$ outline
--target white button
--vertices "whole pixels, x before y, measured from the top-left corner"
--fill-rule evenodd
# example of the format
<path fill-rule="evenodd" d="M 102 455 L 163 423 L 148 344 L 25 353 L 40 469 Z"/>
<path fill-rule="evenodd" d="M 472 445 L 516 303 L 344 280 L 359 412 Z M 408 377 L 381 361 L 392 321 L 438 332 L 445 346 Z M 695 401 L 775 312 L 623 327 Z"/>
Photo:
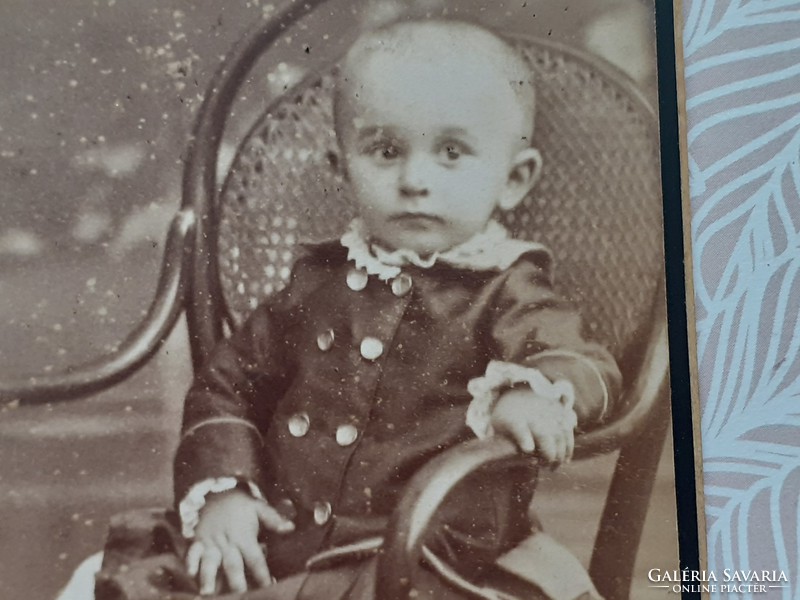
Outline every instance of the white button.
<path fill-rule="evenodd" d="M 332 329 L 329 329 L 318 335 L 317 340 L 317 344 L 319 349 L 324 352 L 330 350 L 333 344 L 335 337 L 334 333 Z"/>
<path fill-rule="evenodd" d="M 352 269 L 347 273 L 346 281 L 349 288 L 354 291 L 360 291 L 365 288 L 368 282 L 368 275 L 364 270 L 358 269 Z"/>
<path fill-rule="evenodd" d="M 293 416 L 288 420 L 288 428 L 291 435 L 295 437 L 303 437 L 308 432 L 310 425 L 310 420 L 308 414 L 304 412 L 293 414 Z"/>
<path fill-rule="evenodd" d="M 332 508 L 330 502 L 315 502 L 313 510 L 313 514 L 314 522 L 318 525 L 323 525 L 328 522 L 331 516 L 332 512 Z"/>
<path fill-rule="evenodd" d="M 351 424 L 345 424 L 339 426 L 336 431 L 336 440 L 339 445 L 343 447 L 349 446 L 355 442 L 358 436 L 358 431 L 356 427 Z"/>
<path fill-rule="evenodd" d="M 362 341 L 360 347 L 360 352 L 363 357 L 368 360 L 375 360 L 381 356 L 384 350 L 384 345 L 379 339 L 372 337 L 365 337 Z"/>
<path fill-rule="evenodd" d="M 411 276 L 405 273 L 402 273 L 392 280 L 391 287 L 393 294 L 398 297 L 404 296 L 411 290 L 413 282 Z"/>

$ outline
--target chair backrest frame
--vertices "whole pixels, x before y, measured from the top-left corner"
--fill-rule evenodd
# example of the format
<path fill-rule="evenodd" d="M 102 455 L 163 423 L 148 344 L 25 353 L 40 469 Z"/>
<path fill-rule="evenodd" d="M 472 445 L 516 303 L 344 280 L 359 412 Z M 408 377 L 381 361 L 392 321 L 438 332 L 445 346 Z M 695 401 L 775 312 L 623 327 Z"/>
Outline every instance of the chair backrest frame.
<path fill-rule="evenodd" d="M 182 207 L 194 211 L 196 218 L 193 239 L 190 272 L 191 288 L 187 296 L 186 311 L 190 335 L 192 362 L 195 370 L 204 364 L 214 346 L 224 335 L 225 304 L 220 287 L 216 256 L 218 225 L 218 197 L 219 187 L 216 176 L 216 168 L 225 125 L 241 84 L 269 46 L 283 34 L 288 26 L 328 0 L 308 0 L 302 3 L 285 3 L 266 21 L 257 25 L 237 43 L 217 70 L 208 87 L 190 140 L 182 186 Z"/>

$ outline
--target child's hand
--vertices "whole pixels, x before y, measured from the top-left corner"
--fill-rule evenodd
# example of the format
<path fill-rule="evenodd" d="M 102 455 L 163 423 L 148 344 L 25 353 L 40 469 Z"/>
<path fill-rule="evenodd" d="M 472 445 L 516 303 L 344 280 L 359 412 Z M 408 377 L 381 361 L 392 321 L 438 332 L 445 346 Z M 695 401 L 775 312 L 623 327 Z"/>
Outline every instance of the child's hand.
<path fill-rule="evenodd" d="M 523 452 L 530 453 L 537 450 L 545 461 L 557 464 L 570 461 L 574 448 L 574 429 L 577 423 L 576 415 L 572 409 L 556 400 L 538 395 L 529 389 L 512 389 L 502 394 L 492 411 L 491 418 L 492 427 L 496 432 L 510 436 Z"/>
<path fill-rule="evenodd" d="M 201 513 L 195 532 L 195 542 L 190 546 L 186 559 L 186 567 L 191 576 L 199 576 L 200 593 L 204 595 L 217 593 L 217 573 L 222 566 L 230 591 L 243 592 L 247 590 L 246 569 L 259 587 L 268 586 L 272 580 L 267 565 L 265 556 L 257 542 L 260 525 L 272 531 L 285 532 L 293 530 L 294 524 L 283 517 L 264 501 L 254 498 L 245 492 L 235 489 L 227 492 L 209 495 Z"/>

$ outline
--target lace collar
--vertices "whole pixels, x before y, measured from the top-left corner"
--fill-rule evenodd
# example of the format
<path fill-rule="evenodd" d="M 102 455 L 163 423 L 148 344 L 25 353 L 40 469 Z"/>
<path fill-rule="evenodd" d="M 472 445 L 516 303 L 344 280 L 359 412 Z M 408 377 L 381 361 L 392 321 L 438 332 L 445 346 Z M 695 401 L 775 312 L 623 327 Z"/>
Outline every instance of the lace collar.
<path fill-rule="evenodd" d="M 484 231 L 478 233 L 465 242 L 441 253 L 437 252 L 426 258 L 420 257 L 416 252 L 404 249 L 389 251 L 373 243 L 367 241 L 363 222 L 355 218 L 340 239 L 341 245 L 348 250 L 347 258 L 354 263 L 357 268 L 366 270 L 367 274 L 376 276 L 383 281 L 387 281 L 399 275 L 403 266 L 412 265 L 422 268 L 429 268 L 438 262 L 444 263 L 455 267 L 476 270 L 504 270 L 511 266 L 521 255 L 531 251 L 550 252 L 546 247 L 538 243 L 511 238 L 505 228 L 496 221 L 490 221 Z"/>

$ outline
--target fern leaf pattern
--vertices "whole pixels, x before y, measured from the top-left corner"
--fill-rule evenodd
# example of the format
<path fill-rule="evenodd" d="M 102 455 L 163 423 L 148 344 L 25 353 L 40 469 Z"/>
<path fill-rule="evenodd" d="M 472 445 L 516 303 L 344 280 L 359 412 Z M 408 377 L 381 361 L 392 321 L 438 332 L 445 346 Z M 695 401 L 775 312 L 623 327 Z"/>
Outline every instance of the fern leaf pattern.
<path fill-rule="evenodd" d="M 716 593 L 711 598 L 768 598 L 800 600 L 800 334 L 800 64 L 800 0 L 683 0 L 684 36 L 695 297 L 696 305 L 704 483 L 709 569 L 783 570 L 790 581 L 783 587 L 772 587 L 765 593 L 733 595 Z"/>

